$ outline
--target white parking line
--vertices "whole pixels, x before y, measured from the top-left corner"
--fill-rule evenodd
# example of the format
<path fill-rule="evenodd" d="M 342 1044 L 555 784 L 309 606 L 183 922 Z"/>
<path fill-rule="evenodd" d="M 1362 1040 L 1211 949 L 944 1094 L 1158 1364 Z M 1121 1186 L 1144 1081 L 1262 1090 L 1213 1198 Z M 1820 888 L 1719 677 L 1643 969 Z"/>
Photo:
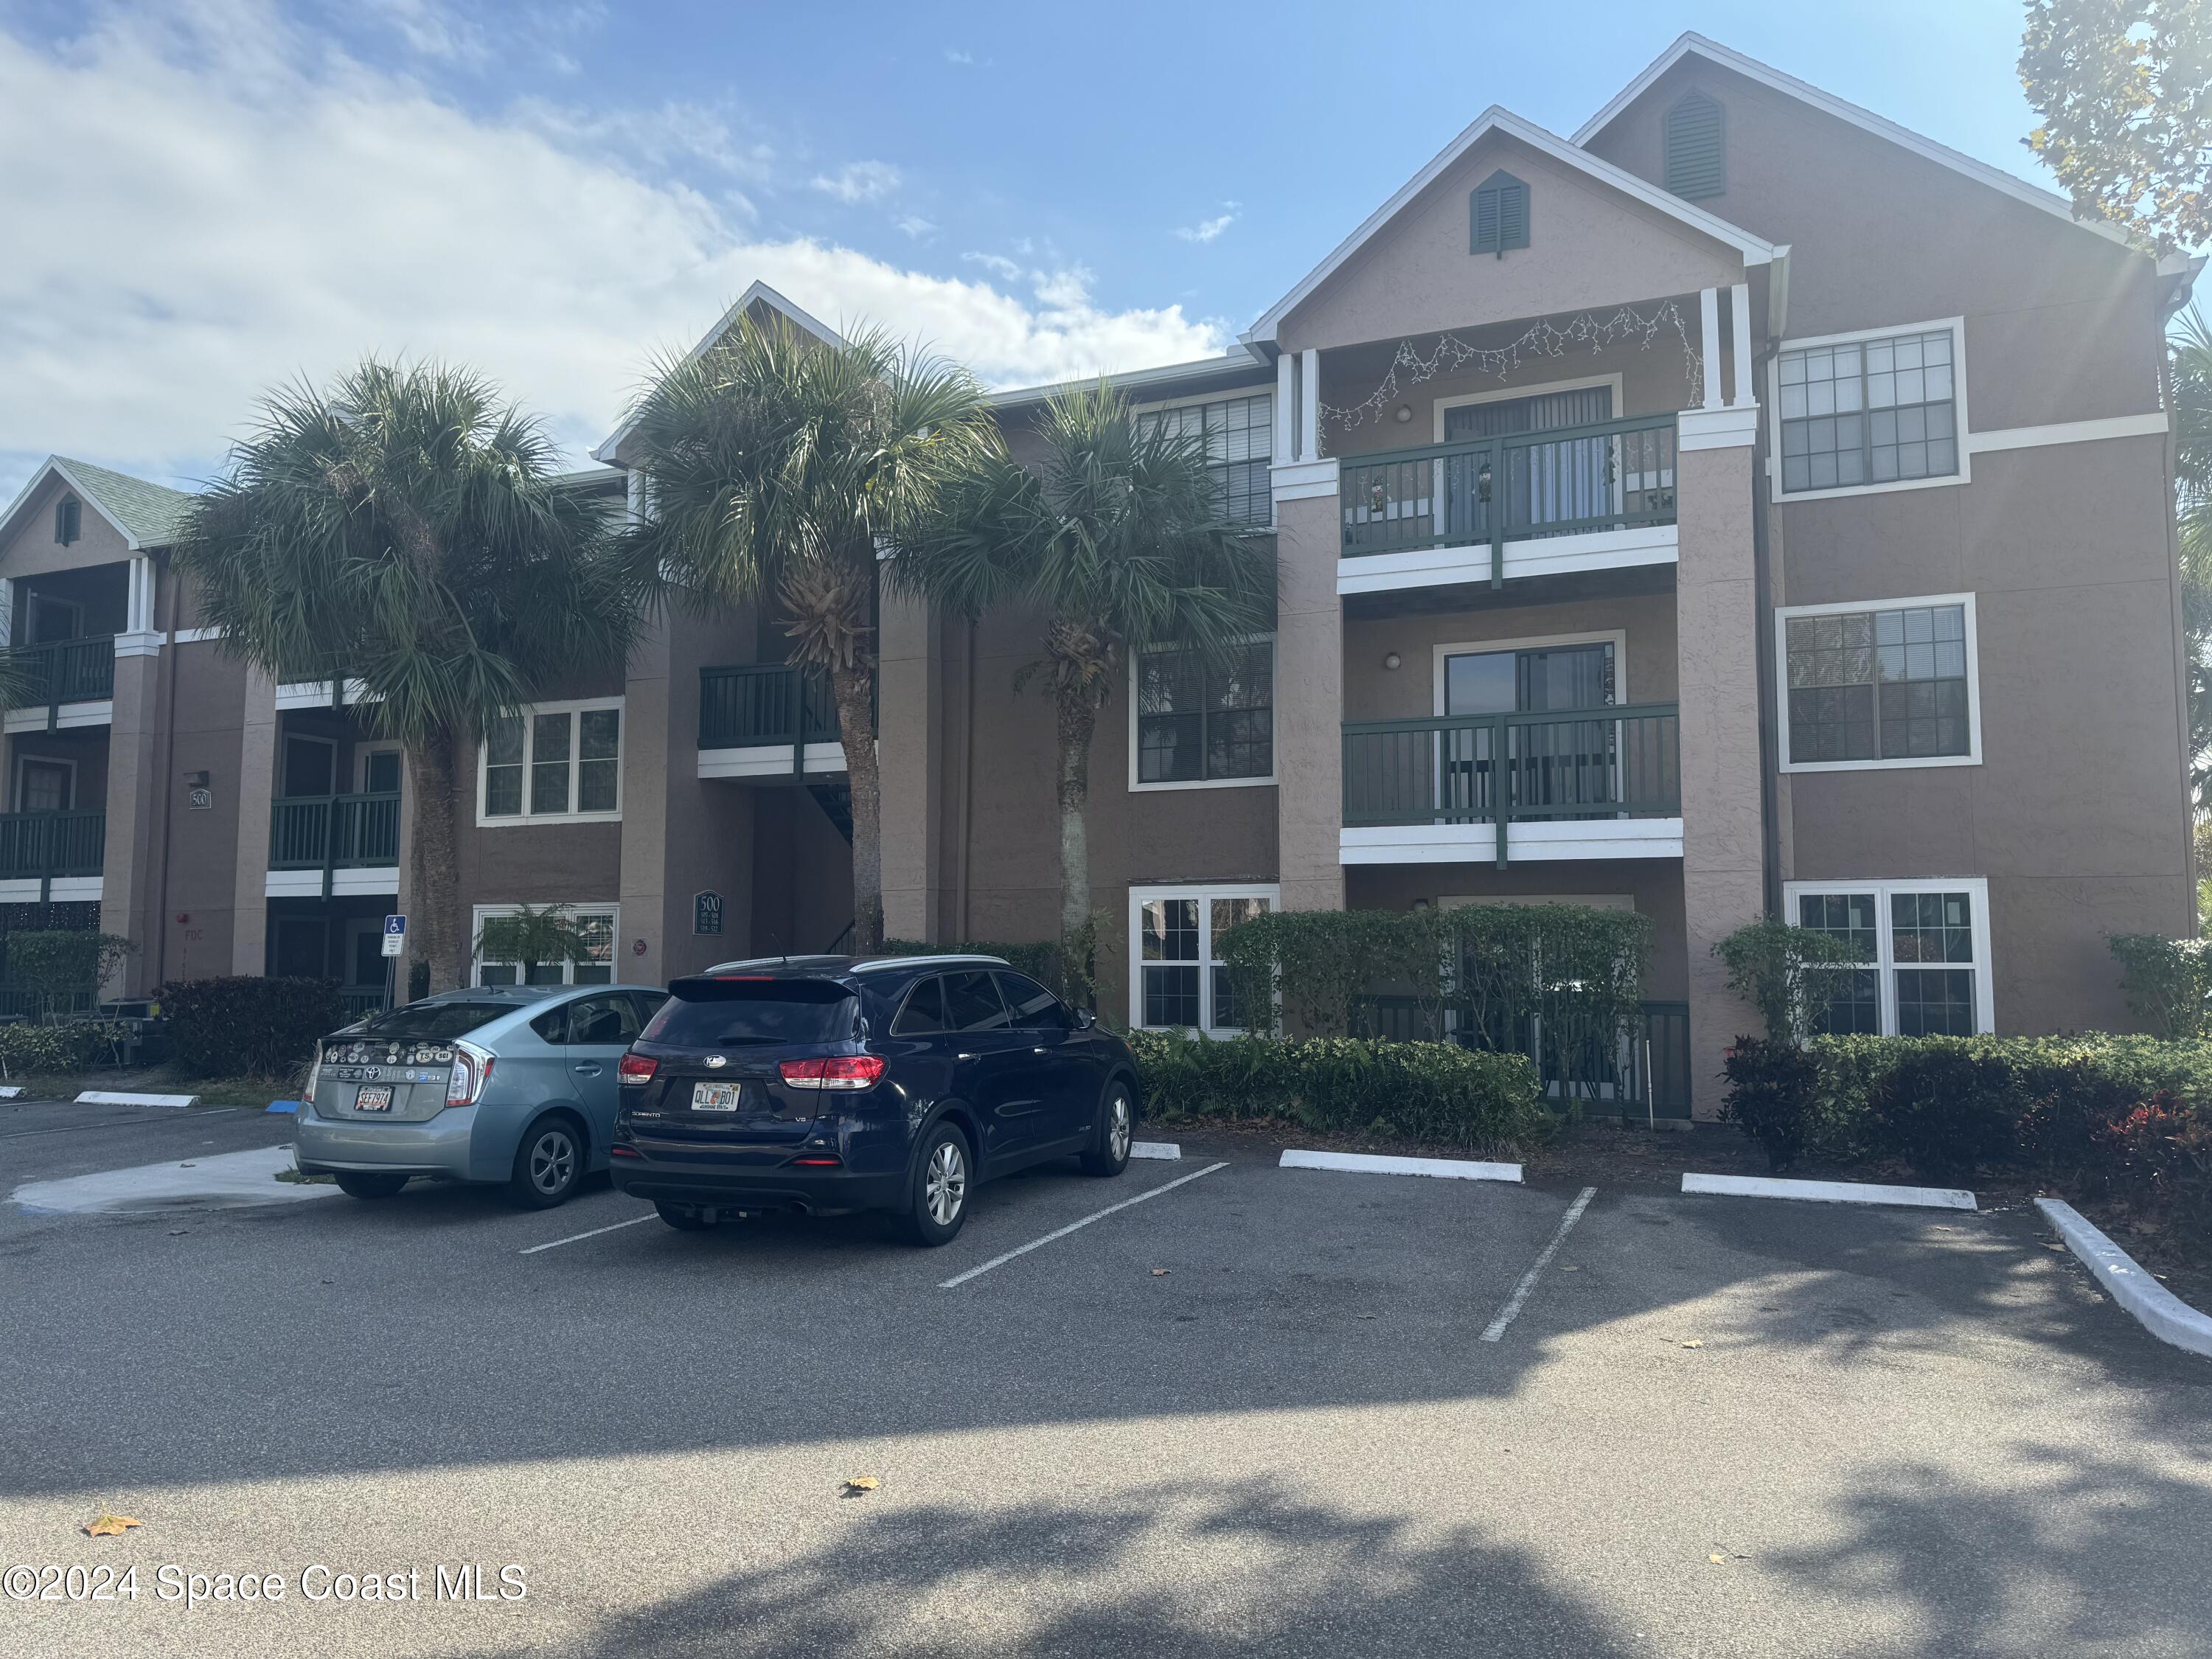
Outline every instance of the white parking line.
<path fill-rule="evenodd" d="M 1551 1240 L 1516 1287 L 1510 1298 L 1480 1336 L 1481 1341 L 1497 1343 L 1522 1309 L 1540 1274 L 1563 1243 L 1565 1236 L 1579 1218 L 1597 1190 L 1595 1187 L 1585 1187 L 1568 1209 Z"/>
<path fill-rule="evenodd" d="M 657 1214 L 650 1213 L 560 1239 L 520 1249 L 517 1254 L 527 1255 L 617 1231 L 657 1218 Z"/>
<path fill-rule="evenodd" d="M 940 1290 L 951 1290 L 1018 1256 L 1062 1237 L 1108 1216 L 1147 1200 L 1227 1166 L 1225 1161 L 1216 1163 L 1099 1211 L 1006 1252 L 940 1284 Z"/>

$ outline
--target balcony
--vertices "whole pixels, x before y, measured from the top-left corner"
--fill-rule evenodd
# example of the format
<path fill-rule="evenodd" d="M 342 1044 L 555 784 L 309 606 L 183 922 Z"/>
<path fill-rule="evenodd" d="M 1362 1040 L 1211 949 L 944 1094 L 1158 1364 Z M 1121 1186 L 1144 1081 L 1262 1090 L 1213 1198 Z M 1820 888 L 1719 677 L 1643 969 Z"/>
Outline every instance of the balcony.
<path fill-rule="evenodd" d="M 335 796 L 280 798 L 272 802 L 267 896 L 331 896 L 338 895 L 375 895 L 396 892 L 401 795 L 393 792 Z"/>
<path fill-rule="evenodd" d="M 843 773 L 845 764 L 837 717 L 828 684 L 817 675 L 787 665 L 702 667 L 697 775 L 702 779 L 798 779 L 807 775 Z"/>
<path fill-rule="evenodd" d="M 1343 731 L 1343 802 L 1340 861 L 1345 864 L 1390 864 L 1522 860 L 1679 857 L 1682 852 L 1678 704 L 1649 703 L 1581 709 L 1346 723 Z"/>
<path fill-rule="evenodd" d="M 101 897 L 106 823 L 105 811 L 0 814 L 0 902 L 97 900 Z"/>
<path fill-rule="evenodd" d="M 1676 416 L 1668 413 L 1581 426 L 1467 440 L 1345 458 L 1341 463 L 1340 594 L 1478 583 L 1500 589 L 1508 580 L 1676 562 Z"/>
<path fill-rule="evenodd" d="M 15 649 L 9 655 L 27 682 L 23 696 L 6 715 L 5 726 L 9 732 L 106 725 L 112 720 L 115 639 L 109 635 L 72 639 Z"/>

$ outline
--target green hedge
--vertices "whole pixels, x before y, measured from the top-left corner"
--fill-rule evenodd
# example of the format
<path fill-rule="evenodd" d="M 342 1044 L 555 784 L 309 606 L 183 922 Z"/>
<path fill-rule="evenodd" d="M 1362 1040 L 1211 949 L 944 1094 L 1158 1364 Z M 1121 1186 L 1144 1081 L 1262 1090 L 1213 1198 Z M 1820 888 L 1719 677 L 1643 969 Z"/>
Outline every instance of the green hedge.
<path fill-rule="evenodd" d="M 160 1001 L 168 1023 L 175 1065 L 188 1075 L 284 1076 L 304 1067 L 319 1038 L 347 1024 L 337 982 L 323 979 L 232 976 L 171 982 L 161 988 Z"/>
<path fill-rule="evenodd" d="M 1474 1052 L 1449 1044 L 1340 1038 L 1280 1040 L 1253 1036 L 1218 1039 L 1138 1030 L 1127 1037 L 1141 1066 L 1147 1114 L 1166 1117 L 1288 1118 L 1322 1131 L 1369 1131 L 1479 1152 L 1542 1140 L 1554 1122 L 1544 1106 L 1535 1068 L 1524 1055 Z"/>
<path fill-rule="evenodd" d="M 0 1025 L 0 1069 L 9 1074 L 75 1073 L 115 1063 L 116 1043 L 128 1035 L 127 1028 L 112 1023 L 87 1020 L 45 1026 L 25 1023 Z"/>
<path fill-rule="evenodd" d="M 2212 1220 L 2212 1041 L 2165 1042 L 2152 1037 L 2089 1034 L 2066 1038 L 1821 1036 L 1802 1048 L 1741 1038 L 1729 1056 L 1726 1113 L 1763 1145 L 1778 1170 L 1805 1153 L 1843 1162 L 1894 1158 L 1926 1177 L 1954 1182 L 1994 1172 L 2075 1180 L 2179 1207 L 2199 1221 Z"/>

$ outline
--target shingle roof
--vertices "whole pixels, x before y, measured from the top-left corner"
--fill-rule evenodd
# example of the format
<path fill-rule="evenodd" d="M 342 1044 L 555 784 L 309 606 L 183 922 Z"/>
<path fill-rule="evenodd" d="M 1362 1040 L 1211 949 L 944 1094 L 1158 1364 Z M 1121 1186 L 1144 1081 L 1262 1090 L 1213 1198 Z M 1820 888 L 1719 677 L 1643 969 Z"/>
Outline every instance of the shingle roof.
<path fill-rule="evenodd" d="M 194 497 L 190 494 L 78 460 L 57 456 L 53 459 L 76 484 L 125 530 L 140 548 L 164 547 L 174 540 L 185 510 Z"/>

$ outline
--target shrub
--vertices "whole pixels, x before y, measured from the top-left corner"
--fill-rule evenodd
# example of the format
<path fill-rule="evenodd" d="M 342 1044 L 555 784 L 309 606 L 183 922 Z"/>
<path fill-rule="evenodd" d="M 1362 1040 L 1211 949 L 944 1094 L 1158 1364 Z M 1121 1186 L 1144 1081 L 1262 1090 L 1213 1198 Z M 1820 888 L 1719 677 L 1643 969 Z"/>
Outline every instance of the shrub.
<path fill-rule="evenodd" d="M 1289 1118 L 1320 1131 L 1369 1131 L 1479 1152 L 1543 1139 L 1554 1121 L 1544 1106 L 1534 1066 L 1524 1055 L 1483 1053 L 1440 1042 L 1402 1042 L 1354 1038 L 1279 1040 L 1255 1036 L 1224 1039 L 1139 1030 L 1129 1036 L 1142 1070 L 1147 1111 L 1165 1117 Z"/>
<path fill-rule="evenodd" d="M 1978 1171 L 2014 1165 L 2023 1161 L 2028 1079 L 2009 1056 L 1955 1042 L 1919 1045 L 1888 1067 L 1874 1087 L 1869 1103 L 1871 1139 L 1877 1149 L 1902 1158 L 1917 1174 L 1943 1181 L 1963 1180 Z"/>
<path fill-rule="evenodd" d="M 2121 965 L 2121 987 L 2130 1009 L 2153 1035 L 2171 1041 L 2203 1036 L 2212 1016 L 2212 940 L 2171 939 L 2151 934 L 2121 934 L 2110 937 L 2108 946 Z"/>
<path fill-rule="evenodd" d="M 1817 1030 L 1827 1007 L 1848 992 L 1850 975 L 1864 965 L 1852 946 L 1824 933 L 1770 917 L 1742 927 L 1713 945 L 1713 952 L 1724 962 L 1728 989 L 1759 1012 L 1768 1038 L 1802 1037 Z"/>
<path fill-rule="evenodd" d="M 319 1038 L 346 1024 L 337 982 L 323 979 L 230 976 L 171 982 L 161 988 L 161 1003 L 168 1022 L 176 1066 L 189 1075 L 286 1075 L 307 1063 Z"/>
<path fill-rule="evenodd" d="M 128 1028 L 112 1022 L 86 1020 L 55 1024 L 12 1024 L 0 1026 L 0 1073 L 11 1074 L 74 1073 L 114 1062 L 117 1044 L 128 1036 Z"/>
<path fill-rule="evenodd" d="M 100 988 L 117 967 L 137 948 L 125 938 L 81 928 L 13 931 L 5 936 L 7 981 L 11 987 L 33 994 L 42 1019 L 51 1021 L 70 1011 L 72 1003 L 88 997 L 96 1000 Z"/>
<path fill-rule="evenodd" d="M 1812 1137 L 1818 1094 L 1814 1085 L 1819 1068 L 1803 1048 L 1793 1042 L 1740 1036 L 1725 1057 L 1723 1070 L 1729 1086 L 1722 1110 L 1723 1118 L 1737 1122 L 1746 1134 L 1757 1140 L 1767 1156 L 1771 1170 L 1779 1173 L 1794 1164 Z"/>

